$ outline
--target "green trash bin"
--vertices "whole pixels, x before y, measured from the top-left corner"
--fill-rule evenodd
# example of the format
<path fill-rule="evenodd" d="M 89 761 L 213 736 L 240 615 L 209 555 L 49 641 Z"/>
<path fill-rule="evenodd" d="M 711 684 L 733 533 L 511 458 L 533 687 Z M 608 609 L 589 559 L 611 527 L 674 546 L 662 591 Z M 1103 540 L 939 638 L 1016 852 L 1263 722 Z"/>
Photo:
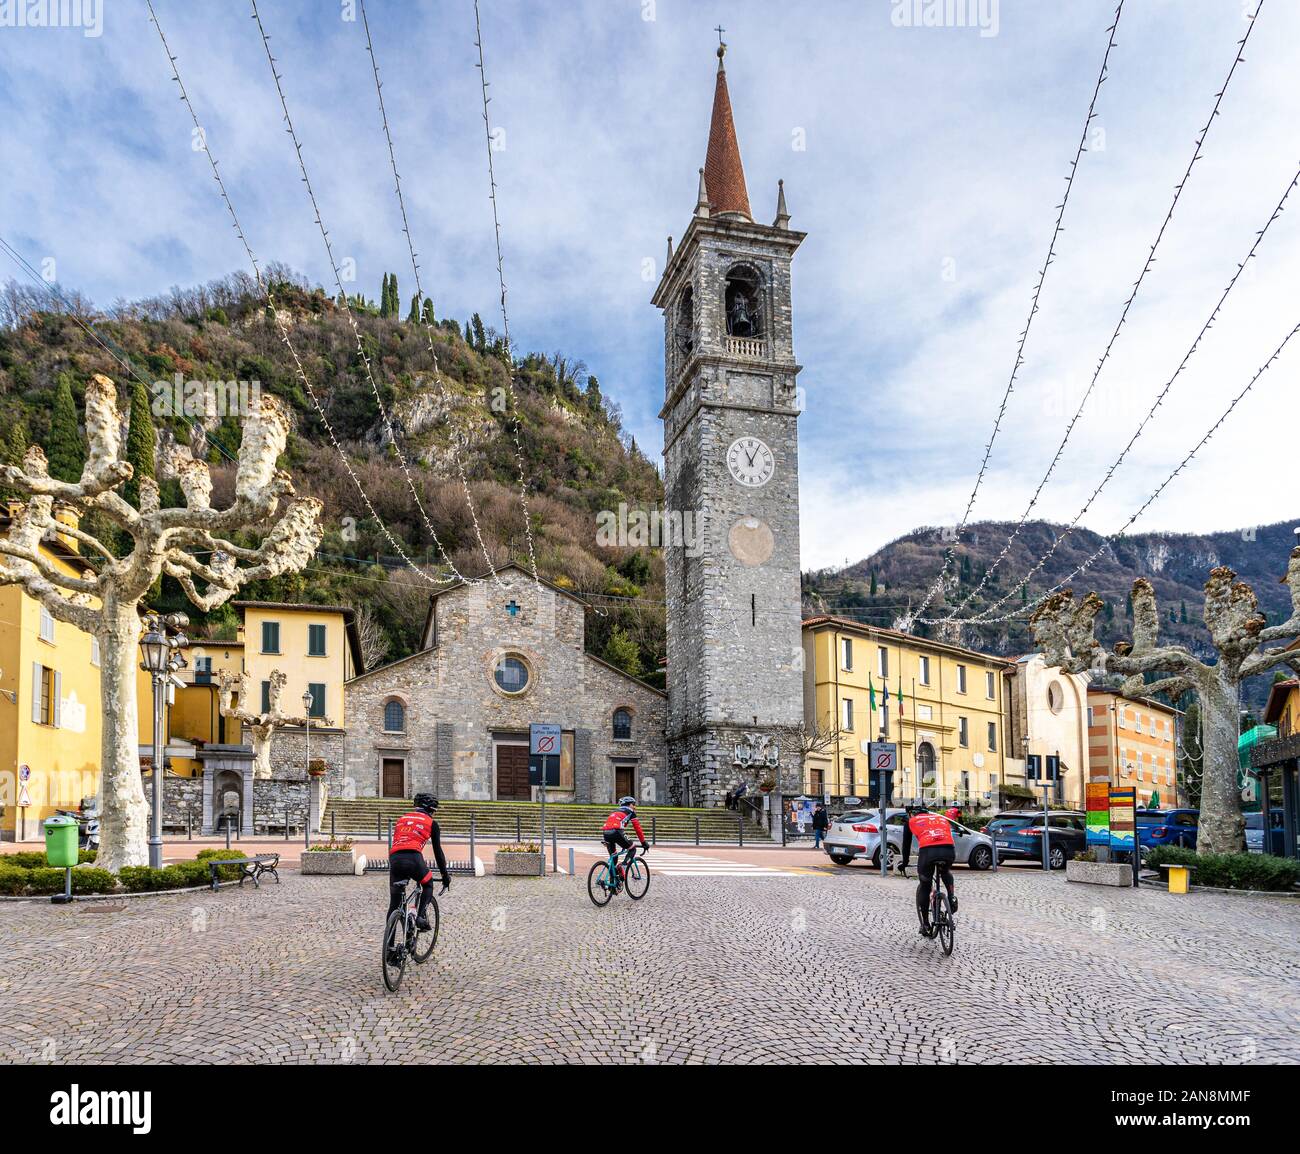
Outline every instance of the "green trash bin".
<path fill-rule="evenodd" d="M 78 865 L 78 823 L 76 819 L 59 815 L 46 819 L 44 826 L 47 863 L 53 867 L 71 868 Z"/>

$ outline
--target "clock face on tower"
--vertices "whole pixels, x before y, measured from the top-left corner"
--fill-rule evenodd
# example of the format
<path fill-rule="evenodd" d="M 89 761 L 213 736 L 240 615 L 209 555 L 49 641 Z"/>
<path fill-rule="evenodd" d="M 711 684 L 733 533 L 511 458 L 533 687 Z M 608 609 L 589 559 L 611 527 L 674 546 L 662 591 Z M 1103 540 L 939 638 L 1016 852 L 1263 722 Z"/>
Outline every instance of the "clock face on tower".
<path fill-rule="evenodd" d="M 727 463 L 730 471 L 735 480 L 746 487 L 757 488 L 766 484 L 773 476 L 775 469 L 774 453 L 762 439 L 752 436 L 742 436 L 732 443 L 727 452 Z"/>

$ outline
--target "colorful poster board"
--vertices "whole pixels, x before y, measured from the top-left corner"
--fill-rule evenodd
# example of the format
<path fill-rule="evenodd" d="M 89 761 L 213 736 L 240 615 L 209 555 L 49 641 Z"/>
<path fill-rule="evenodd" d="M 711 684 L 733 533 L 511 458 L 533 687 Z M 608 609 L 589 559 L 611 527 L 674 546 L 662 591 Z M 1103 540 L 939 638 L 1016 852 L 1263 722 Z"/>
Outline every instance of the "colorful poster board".
<path fill-rule="evenodd" d="M 1109 815 L 1110 847 L 1114 851 L 1134 852 L 1136 837 L 1136 789 L 1132 787 L 1112 787 L 1109 791 Z"/>
<path fill-rule="evenodd" d="M 1110 844 L 1110 786 L 1106 780 L 1086 783 L 1086 819 L 1087 841 L 1088 846 Z"/>

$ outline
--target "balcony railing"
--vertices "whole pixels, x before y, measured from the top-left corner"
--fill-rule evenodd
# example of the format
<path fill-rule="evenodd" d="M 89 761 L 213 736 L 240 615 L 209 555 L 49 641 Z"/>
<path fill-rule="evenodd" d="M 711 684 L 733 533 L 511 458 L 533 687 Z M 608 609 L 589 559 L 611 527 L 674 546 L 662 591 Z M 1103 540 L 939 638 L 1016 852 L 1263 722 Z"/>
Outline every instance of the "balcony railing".
<path fill-rule="evenodd" d="M 760 361 L 768 359 L 768 342 L 762 338 L 751 338 L 728 336 L 726 340 L 726 350 L 728 355 L 741 359 Z"/>

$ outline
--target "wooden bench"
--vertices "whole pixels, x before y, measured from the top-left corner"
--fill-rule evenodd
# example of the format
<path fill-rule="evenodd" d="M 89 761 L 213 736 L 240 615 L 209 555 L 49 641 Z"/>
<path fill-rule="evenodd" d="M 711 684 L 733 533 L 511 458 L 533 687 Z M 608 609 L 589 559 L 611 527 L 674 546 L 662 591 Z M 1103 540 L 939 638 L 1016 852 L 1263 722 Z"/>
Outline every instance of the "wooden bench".
<path fill-rule="evenodd" d="M 236 866 L 240 868 L 239 884 L 241 888 L 246 879 L 253 880 L 256 888 L 260 888 L 260 877 L 265 874 L 271 874 L 279 885 L 278 866 L 280 854 L 261 854 L 251 858 L 211 859 L 206 860 L 211 872 L 211 887 L 214 892 L 218 887 L 220 868 L 224 866 Z"/>

